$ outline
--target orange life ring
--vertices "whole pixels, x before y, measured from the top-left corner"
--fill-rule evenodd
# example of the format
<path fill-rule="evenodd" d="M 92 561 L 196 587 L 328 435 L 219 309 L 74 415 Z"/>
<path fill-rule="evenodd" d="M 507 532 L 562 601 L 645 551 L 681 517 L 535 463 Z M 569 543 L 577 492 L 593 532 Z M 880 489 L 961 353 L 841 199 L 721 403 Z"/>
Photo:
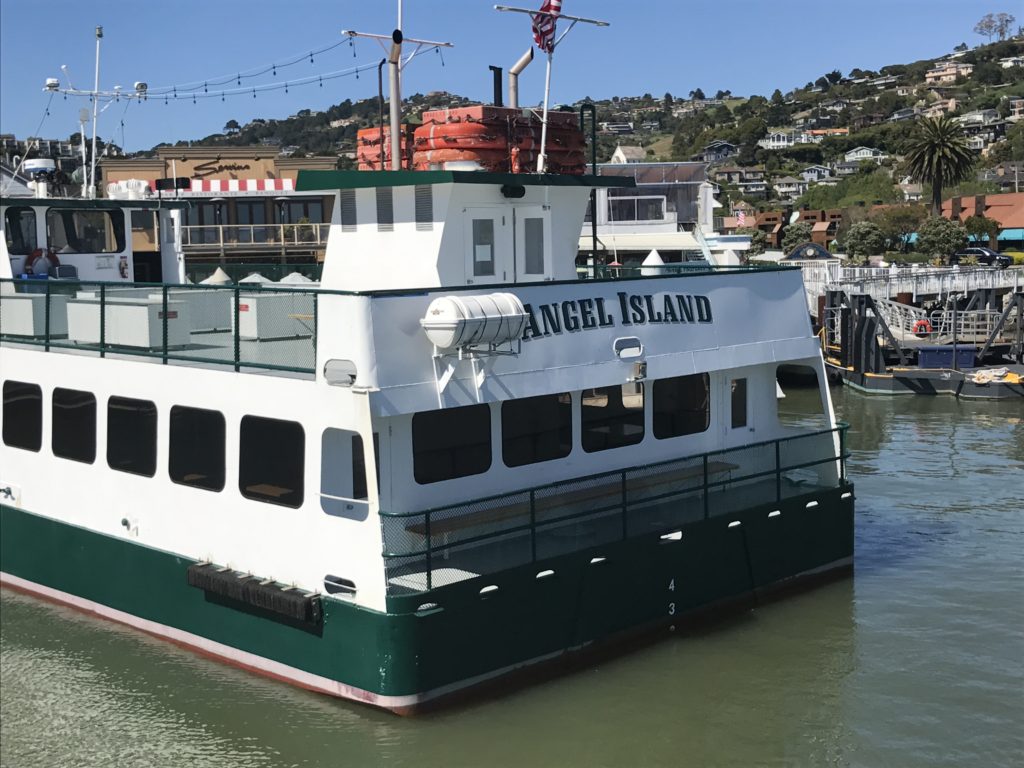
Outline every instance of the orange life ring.
<path fill-rule="evenodd" d="M 933 328 L 930 322 L 926 319 L 918 319 L 913 326 L 913 331 L 914 335 L 920 338 L 925 338 L 933 332 Z"/>
<path fill-rule="evenodd" d="M 37 247 L 26 259 L 24 267 L 24 271 L 28 274 L 35 274 L 34 269 L 34 265 L 41 259 L 45 257 L 51 268 L 60 266 L 60 261 L 54 249 L 50 248 L 45 250 Z"/>

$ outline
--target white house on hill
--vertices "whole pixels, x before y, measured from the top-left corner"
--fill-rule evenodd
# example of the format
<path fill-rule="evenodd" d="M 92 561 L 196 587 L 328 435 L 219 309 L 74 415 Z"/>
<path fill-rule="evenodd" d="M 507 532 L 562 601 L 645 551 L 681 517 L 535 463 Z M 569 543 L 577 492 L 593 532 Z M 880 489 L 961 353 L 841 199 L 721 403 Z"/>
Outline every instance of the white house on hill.
<path fill-rule="evenodd" d="M 611 158 L 610 162 L 615 164 L 636 163 L 643 162 L 646 158 L 646 153 L 643 147 L 618 145 Z"/>

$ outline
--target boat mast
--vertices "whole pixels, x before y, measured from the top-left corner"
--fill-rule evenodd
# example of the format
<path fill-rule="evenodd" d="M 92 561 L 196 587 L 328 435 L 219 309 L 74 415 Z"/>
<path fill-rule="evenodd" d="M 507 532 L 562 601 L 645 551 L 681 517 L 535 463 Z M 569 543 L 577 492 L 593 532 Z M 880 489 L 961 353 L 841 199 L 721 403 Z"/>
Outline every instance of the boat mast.
<path fill-rule="evenodd" d="M 535 11 L 528 9 L 499 5 L 495 5 L 495 10 L 506 12 L 517 12 L 529 15 L 534 22 L 540 17 L 551 17 L 555 20 L 564 19 L 570 22 L 569 26 L 555 39 L 550 43 L 550 48 L 547 52 L 547 61 L 542 116 L 541 146 L 537 159 L 537 173 L 544 173 L 546 169 L 546 146 L 551 74 L 554 51 L 569 32 L 580 22 L 600 26 L 609 26 L 608 22 L 546 11 Z M 538 46 L 543 48 L 538 40 Z"/>
<path fill-rule="evenodd" d="M 454 47 L 452 43 L 405 38 L 402 32 L 403 2 L 398 0 L 397 17 L 397 28 L 389 35 L 366 33 L 349 30 L 342 30 L 341 34 L 352 38 L 361 37 L 377 40 L 387 54 L 386 59 L 388 64 L 389 78 L 391 170 L 402 170 L 401 135 L 401 71 L 414 57 L 425 50 L 447 47 Z M 402 61 L 402 43 L 416 44 L 416 48 Z M 380 149 L 382 169 L 384 157 L 384 146 L 382 141 Z"/>
<path fill-rule="evenodd" d="M 103 27 L 98 25 L 95 29 L 96 42 L 95 73 L 93 100 L 92 129 L 92 153 L 88 183 L 88 198 L 96 198 L 96 162 L 97 126 L 99 91 L 100 51 L 100 47 L 103 36 Z"/>

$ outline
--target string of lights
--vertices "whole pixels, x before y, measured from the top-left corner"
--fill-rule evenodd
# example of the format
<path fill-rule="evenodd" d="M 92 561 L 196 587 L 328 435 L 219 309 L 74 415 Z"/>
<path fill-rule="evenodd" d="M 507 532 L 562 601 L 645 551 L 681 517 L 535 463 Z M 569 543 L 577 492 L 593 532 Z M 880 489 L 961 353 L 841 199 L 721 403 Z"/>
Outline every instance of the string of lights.
<path fill-rule="evenodd" d="M 280 70 L 308 61 L 311 65 L 315 65 L 315 57 L 327 53 L 348 43 L 352 48 L 352 41 L 343 39 L 334 43 L 301 54 L 297 54 L 282 61 L 261 65 L 248 69 L 220 75 L 216 77 L 176 84 L 155 86 L 148 89 L 150 95 L 189 95 L 194 92 L 202 91 L 205 93 L 233 82 L 237 87 L 243 86 L 241 82 L 270 73 L 273 77 Z M 353 47 L 353 58 L 355 52 Z"/>

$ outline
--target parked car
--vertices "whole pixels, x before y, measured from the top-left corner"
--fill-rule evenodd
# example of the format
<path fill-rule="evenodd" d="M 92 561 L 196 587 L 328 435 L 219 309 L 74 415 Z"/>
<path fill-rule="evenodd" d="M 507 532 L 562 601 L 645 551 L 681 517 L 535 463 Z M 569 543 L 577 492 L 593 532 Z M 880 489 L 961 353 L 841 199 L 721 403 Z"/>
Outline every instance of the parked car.
<path fill-rule="evenodd" d="M 965 257 L 974 257 L 979 265 L 991 266 L 995 266 L 999 268 L 1008 268 L 1012 263 L 1012 258 L 989 248 L 976 246 L 961 249 L 955 252 L 950 258 L 950 264 L 958 264 Z"/>

